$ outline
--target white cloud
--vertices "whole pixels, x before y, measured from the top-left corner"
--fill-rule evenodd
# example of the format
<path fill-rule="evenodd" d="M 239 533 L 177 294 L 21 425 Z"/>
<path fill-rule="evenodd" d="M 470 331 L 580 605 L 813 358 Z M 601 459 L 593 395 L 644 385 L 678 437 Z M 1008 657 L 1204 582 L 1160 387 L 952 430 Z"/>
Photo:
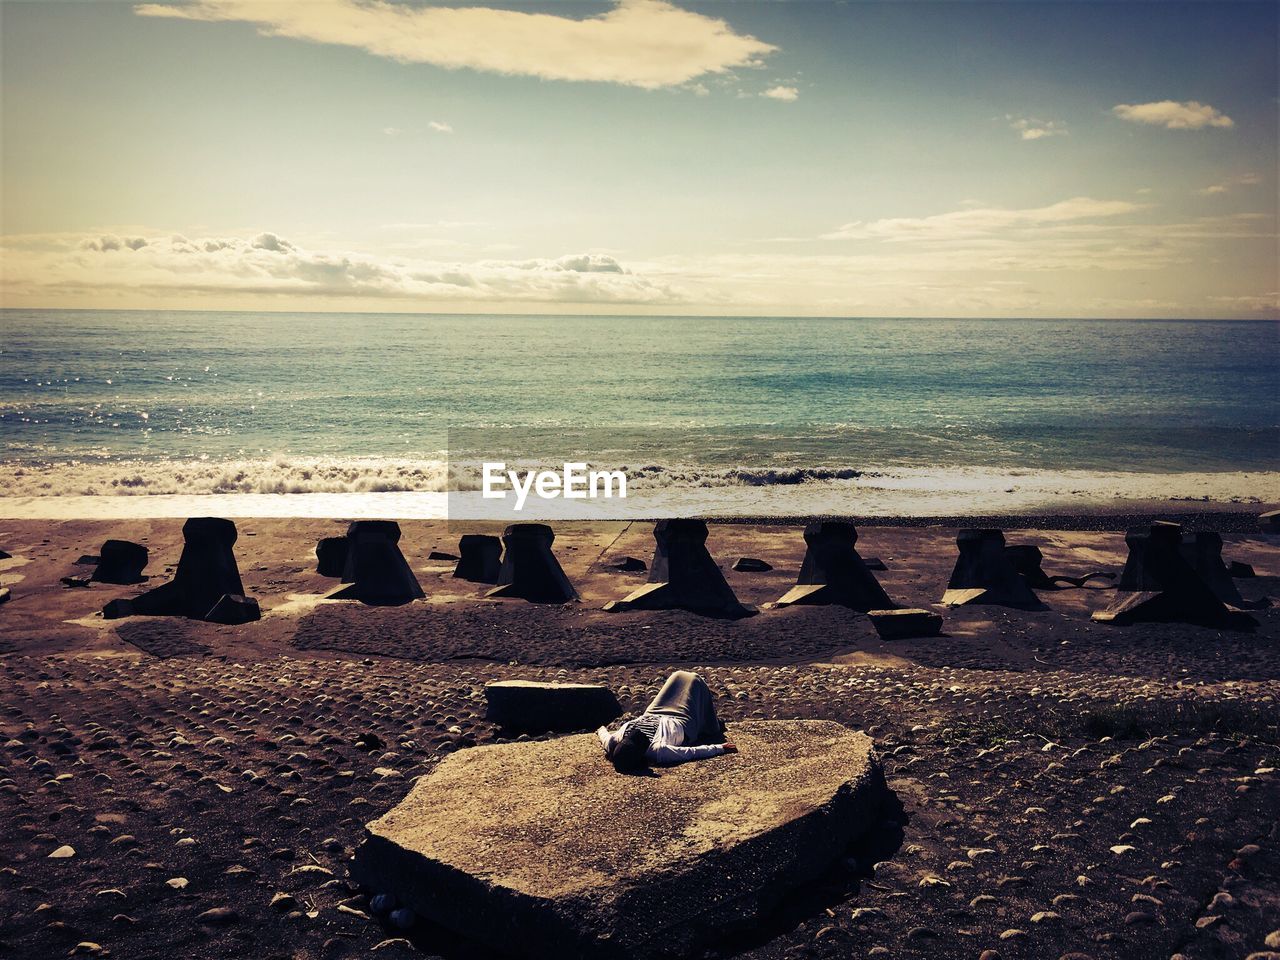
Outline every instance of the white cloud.
<path fill-rule="evenodd" d="M 1217 195 L 1226 193 L 1234 187 L 1239 186 L 1252 186 L 1261 183 L 1261 177 L 1255 173 L 1246 173 L 1209 186 L 1197 191 L 1200 195 Z"/>
<path fill-rule="evenodd" d="M 429 121 L 428 125 L 431 130 L 438 133 L 447 134 L 452 134 L 454 131 L 453 127 L 447 122 L 435 121 Z"/>
<path fill-rule="evenodd" d="M 778 85 L 765 90 L 759 95 L 763 97 L 788 102 L 795 102 L 799 97 L 799 91 L 797 87 Z"/>
<path fill-rule="evenodd" d="M 969 208 L 921 218 L 888 218 L 870 222 L 856 221 L 842 225 L 834 231 L 822 235 L 821 239 L 875 239 L 889 241 L 944 241 L 958 238 L 991 235 L 1012 229 L 1036 228 L 1075 221 L 1114 217 L 1138 211 L 1143 206 L 1127 201 L 1094 199 L 1086 197 L 1076 197 L 1039 208 L 1017 209 L 995 208 Z"/>
<path fill-rule="evenodd" d="M 395 61 L 558 80 L 608 82 L 650 89 L 682 85 L 700 76 L 760 65 L 760 59 L 776 49 L 773 45 L 734 31 L 725 21 L 680 9 L 663 0 L 621 0 L 610 12 L 584 19 L 479 6 L 421 7 L 379 0 L 193 0 L 182 4 L 141 3 L 134 8 L 138 15 L 204 21 L 236 21 L 254 24 L 262 34 L 354 47 Z"/>
<path fill-rule="evenodd" d="M 5 238 L 4 247 L 6 293 L 83 293 L 131 291 L 152 296 L 188 294 L 263 295 L 282 297 L 349 297 L 433 301 L 653 304 L 682 302 L 683 296 L 668 284 L 633 272 L 610 255 L 590 254 L 519 260 L 483 260 L 465 263 L 382 256 L 357 252 L 308 249 L 268 231 L 251 238 L 225 237 L 190 239 L 181 236 L 124 238 L 118 236 Z"/>
<path fill-rule="evenodd" d="M 398 136 L 403 132 L 402 129 L 393 126 L 383 127 L 383 134 L 390 137 L 394 137 Z"/>
<path fill-rule="evenodd" d="M 1171 129 L 1200 129 L 1205 127 L 1230 128 L 1234 126 L 1234 121 L 1212 106 L 1195 101 L 1179 102 L 1168 100 L 1141 104 L 1118 104 L 1111 111 L 1121 119 L 1142 124 L 1161 126 Z"/>
<path fill-rule="evenodd" d="M 1060 121 L 1045 121 L 1032 118 L 1021 118 L 1006 114 L 1005 119 L 1009 122 L 1012 129 L 1019 132 L 1021 139 L 1026 141 L 1042 139 L 1057 136 L 1068 136 L 1067 123 Z"/>

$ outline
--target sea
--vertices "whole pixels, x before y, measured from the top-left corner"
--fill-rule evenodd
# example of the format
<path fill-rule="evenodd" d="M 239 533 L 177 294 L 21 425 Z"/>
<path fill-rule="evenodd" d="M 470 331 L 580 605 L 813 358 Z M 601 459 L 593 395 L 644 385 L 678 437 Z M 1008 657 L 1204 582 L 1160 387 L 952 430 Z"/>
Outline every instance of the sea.
<path fill-rule="evenodd" d="M 1280 500 L 1280 325 L 1272 322 L 741 317 L 546 316 L 8 309 L 0 311 L 0 517 L 173 516 L 213 512 L 234 516 L 442 516 L 451 490 L 474 490 L 482 461 L 551 465 L 568 458 L 627 473 L 636 514 L 920 516 L 1043 511 L 1068 512 L 1175 501 L 1197 506 L 1268 504 Z"/>

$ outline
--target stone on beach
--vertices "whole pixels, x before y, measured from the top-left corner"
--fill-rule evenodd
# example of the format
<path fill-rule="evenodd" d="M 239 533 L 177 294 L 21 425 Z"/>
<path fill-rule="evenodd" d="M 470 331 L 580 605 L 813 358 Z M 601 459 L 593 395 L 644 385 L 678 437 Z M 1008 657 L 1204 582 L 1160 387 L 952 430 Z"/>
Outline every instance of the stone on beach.
<path fill-rule="evenodd" d="M 209 611 L 204 619 L 209 622 L 232 625 L 253 622 L 261 619 L 261 613 L 259 605 L 256 599 L 239 595 L 228 594 L 222 596 Z"/>
<path fill-rule="evenodd" d="M 927 610 L 905 608 L 900 609 L 870 610 L 867 614 L 878 634 L 882 639 L 889 640 L 935 636 L 940 633 L 943 621 L 942 616 Z"/>
<path fill-rule="evenodd" d="M 341 577 L 345 571 L 349 548 L 349 541 L 345 535 L 337 537 L 326 537 L 319 540 L 316 547 L 317 565 L 317 573 L 322 576 L 331 577 Z"/>
<path fill-rule="evenodd" d="M 346 537 L 349 545 L 342 580 L 345 585 L 329 593 L 328 600 L 357 600 L 368 605 L 389 606 L 404 604 L 426 596 L 398 546 L 401 534 L 398 522 L 384 520 L 357 520 L 350 525 Z"/>
<path fill-rule="evenodd" d="M 775 606 L 804 605 L 839 605 L 860 611 L 893 609 L 895 605 L 856 550 L 857 532 L 854 524 L 837 521 L 824 521 L 807 524 L 804 531 L 806 550 L 796 585 L 776 602 Z"/>
<path fill-rule="evenodd" d="M 742 753 L 664 769 L 643 777 L 620 775 L 607 763 L 594 734 L 474 748 L 452 754 L 418 782 L 406 799 L 370 825 L 352 864 L 353 877 L 372 892 L 385 893 L 423 917 L 496 949 L 519 943 L 523 954 L 538 956 L 631 957 L 686 953 L 728 931 L 746 926 L 774 907 L 788 890 L 813 879 L 842 856 L 849 843 L 876 822 L 886 789 L 870 738 L 831 721 L 743 721 L 731 729 Z"/>
<path fill-rule="evenodd" d="M 1241 579 L 1254 579 L 1257 575 L 1251 564 L 1232 560 L 1229 565 L 1229 573 L 1232 578 Z"/>
<path fill-rule="evenodd" d="M 1146 528 L 1131 529 L 1125 537 L 1129 552 L 1115 599 L 1107 609 L 1093 613 L 1092 620 L 1123 625 L 1135 622 L 1177 622 L 1246 628 L 1257 623 L 1245 613 L 1230 610 L 1184 557 L 1182 529 L 1179 524 L 1159 521 Z"/>
<path fill-rule="evenodd" d="M 500 573 L 502 544 L 498 537 L 489 535 L 468 534 L 460 537 L 459 544 L 459 557 L 453 573 L 454 578 L 480 583 L 496 584 Z"/>
<path fill-rule="evenodd" d="M 125 585 L 142 582 L 145 578 L 142 573 L 148 562 L 148 548 L 139 544 L 123 540 L 109 539 L 103 543 L 94 572 L 91 577 L 93 581 L 112 584 Z"/>
<path fill-rule="evenodd" d="M 245 597 L 244 589 L 233 552 L 237 536 L 235 524 L 231 520 L 205 517 L 188 519 L 183 526 L 184 545 L 173 579 L 135 598 L 110 602 L 102 610 L 107 619 L 133 615 L 158 616 L 181 616 L 203 621 L 225 595 Z"/>
<path fill-rule="evenodd" d="M 757 558 L 749 557 L 739 557 L 732 566 L 733 570 L 739 572 L 767 572 L 773 570 L 773 566 L 766 561 Z"/>
<path fill-rule="evenodd" d="M 1024 576 L 1017 571 L 1007 554 L 1003 533 L 997 529 L 970 529 L 960 529 L 956 539 L 959 555 L 941 602 L 950 606 L 973 604 L 990 604 L 1017 607 L 1039 607 L 1040 603 Z"/>
<path fill-rule="evenodd" d="M 505 550 L 496 587 L 485 595 L 492 598 L 517 598 L 536 603 L 562 604 L 579 599 L 577 593 L 551 550 L 555 534 L 549 525 L 535 523 L 523 523 L 507 526 L 503 535 Z"/>
<path fill-rule="evenodd" d="M 530 732 L 588 730 L 610 722 L 622 713 L 620 704 L 609 687 L 593 684 L 544 682 L 508 680 L 487 683 L 484 688 L 487 704 L 487 719 L 510 731 Z"/>
<path fill-rule="evenodd" d="M 621 600 L 608 603 L 603 609 L 612 612 L 631 610 L 682 609 L 709 616 L 732 618 L 748 616 L 756 611 L 739 602 L 705 545 L 708 534 L 706 521 L 695 519 L 662 519 L 654 526 L 655 550 L 647 584 Z"/>
<path fill-rule="evenodd" d="M 1260 528 L 1266 532 L 1275 533 L 1280 532 L 1280 510 L 1265 512 L 1259 516 L 1258 520 Z"/>

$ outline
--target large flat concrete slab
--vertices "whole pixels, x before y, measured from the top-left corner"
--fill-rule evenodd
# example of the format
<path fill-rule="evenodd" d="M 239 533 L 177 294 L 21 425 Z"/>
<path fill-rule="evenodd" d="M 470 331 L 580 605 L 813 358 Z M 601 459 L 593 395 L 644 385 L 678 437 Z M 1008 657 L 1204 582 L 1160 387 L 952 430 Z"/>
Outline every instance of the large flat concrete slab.
<path fill-rule="evenodd" d="M 612 770 L 594 734 L 473 748 L 450 755 L 396 807 L 370 825 L 352 864 L 352 874 L 372 892 L 389 893 L 432 921 L 491 947 L 530 956 L 644 957 L 683 953 L 723 932 L 747 926 L 772 908 L 786 891 L 813 878 L 842 854 L 848 843 L 875 822 L 886 789 L 870 738 L 831 721 L 751 721 L 732 724 L 729 734 L 742 752 L 655 771 L 649 776 L 625 776 Z"/>

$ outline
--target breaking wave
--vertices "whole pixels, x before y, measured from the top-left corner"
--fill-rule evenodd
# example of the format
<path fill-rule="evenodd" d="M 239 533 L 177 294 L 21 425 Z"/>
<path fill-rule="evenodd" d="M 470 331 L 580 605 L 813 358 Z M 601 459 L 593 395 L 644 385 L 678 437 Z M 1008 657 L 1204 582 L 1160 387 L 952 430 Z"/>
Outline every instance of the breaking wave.
<path fill-rule="evenodd" d="M 1173 500 L 1232 503 L 1268 503 L 1280 500 L 1280 472 L 1131 472 L 1068 470 L 1016 470 L 994 467 L 885 467 L 863 468 L 821 466 L 707 467 L 645 463 L 593 467 L 625 470 L 632 496 L 674 496 L 680 491 L 721 492 L 756 502 L 770 497 L 779 510 L 790 499 L 819 493 L 894 496 L 917 499 L 938 496 L 1015 501 L 1077 500 L 1095 502 L 1123 500 Z M 4 497 L 295 494 L 437 493 L 479 490 L 479 464 L 450 463 L 445 459 L 321 457 L 277 456 L 254 459 L 93 459 L 0 463 L 0 482 Z M 512 469 L 549 468 L 550 464 L 510 463 Z"/>

